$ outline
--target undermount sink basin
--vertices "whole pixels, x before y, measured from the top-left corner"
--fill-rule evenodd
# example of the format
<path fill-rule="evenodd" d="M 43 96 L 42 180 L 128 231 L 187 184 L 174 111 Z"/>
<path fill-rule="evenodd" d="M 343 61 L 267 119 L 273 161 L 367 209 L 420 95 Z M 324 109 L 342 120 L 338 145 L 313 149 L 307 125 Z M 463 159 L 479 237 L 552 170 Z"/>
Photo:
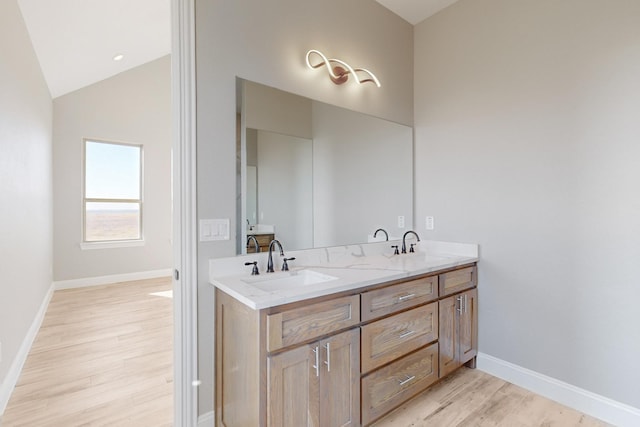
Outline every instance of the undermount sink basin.
<path fill-rule="evenodd" d="M 296 271 L 271 273 L 266 273 L 260 276 L 253 276 L 242 281 L 254 287 L 264 291 L 277 291 L 298 288 L 326 282 L 337 279 L 336 277 L 328 275 L 311 270 L 300 270 Z"/>

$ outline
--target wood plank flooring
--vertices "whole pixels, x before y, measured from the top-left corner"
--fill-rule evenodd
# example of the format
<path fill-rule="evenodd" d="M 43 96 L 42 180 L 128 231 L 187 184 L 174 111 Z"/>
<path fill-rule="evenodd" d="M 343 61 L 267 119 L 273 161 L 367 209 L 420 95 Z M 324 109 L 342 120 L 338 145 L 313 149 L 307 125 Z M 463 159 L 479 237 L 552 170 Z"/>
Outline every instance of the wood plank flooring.
<path fill-rule="evenodd" d="M 481 427 L 490 426 L 513 427 L 570 427 L 574 426 L 587 427 L 604 427 L 608 424 L 497 378 L 478 370 L 474 370 L 463 367 L 440 382 L 377 422 L 374 427 L 410 427 L 432 426 Z"/>
<path fill-rule="evenodd" d="M 173 419 L 173 328 L 172 299 L 164 296 L 171 291 L 171 278 L 161 278 L 108 285 L 56 291 L 53 296 L 39 332 L 32 347 L 19 380 L 0 423 L 3 427 L 38 426 L 171 426 Z"/>
<path fill-rule="evenodd" d="M 171 291 L 170 277 L 55 292 L 46 315 L 0 425 L 4 427 L 145 426 L 171 426 L 173 414 L 172 345 L 172 299 L 153 294 Z M 558 427 L 603 427 L 607 424 L 477 370 L 463 368 L 377 422 L 374 427 L 460 426 Z"/>

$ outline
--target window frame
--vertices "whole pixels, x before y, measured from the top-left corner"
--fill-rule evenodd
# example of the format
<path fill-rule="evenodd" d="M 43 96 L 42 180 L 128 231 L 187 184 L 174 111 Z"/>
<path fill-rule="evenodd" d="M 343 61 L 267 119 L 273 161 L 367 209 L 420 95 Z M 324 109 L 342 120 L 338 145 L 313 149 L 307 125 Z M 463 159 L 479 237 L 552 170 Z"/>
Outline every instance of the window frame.
<path fill-rule="evenodd" d="M 144 148 L 143 144 L 106 140 L 94 138 L 83 138 L 82 147 L 82 201 L 81 205 L 82 211 L 82 234 L 81 249 L 96 249 L 114 247 L 119 247 L 140 246 L 144 245 Z M 93 198 L 87 197 L 86 190 L 87 166 L 87 149 L 88 143 L 97 143 L 139 148 L 139 199 L 109 198 Z M 129 238 L 123 239 L 97 240 L 87 240 L 87 203 L 121 203 L 138 204 L 139 208 L 139 216 L 138 220 L 139 234 L 139 238 L 133 239 Z"/>

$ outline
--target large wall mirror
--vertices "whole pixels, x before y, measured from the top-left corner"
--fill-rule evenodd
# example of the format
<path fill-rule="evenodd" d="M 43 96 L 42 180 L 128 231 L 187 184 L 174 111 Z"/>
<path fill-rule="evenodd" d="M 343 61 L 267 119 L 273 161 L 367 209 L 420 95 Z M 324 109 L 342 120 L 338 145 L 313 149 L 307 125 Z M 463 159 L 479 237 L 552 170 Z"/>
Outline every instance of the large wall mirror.
<path fill-rule="evenodd" d="M 261 243 L 274 237 L 282 242 L 285 250 L 293 250 L 368 242 L 377 228 L 384 228 L 392 239 L 400 236 L 413 225 L 413 131 L 410 127 L 306 98 L 242 79 L 237 79 L 238 99 L 237 147 L 238 159 L 238 206 L 237 254 L 247 253 L 248 236 L 256 236 Z M 248 251 L 253 251 L 253 240 Z M 377 238 L 386 237 L 380 232 Z M 401 226 L 402 218 L 406 227 Z"/>

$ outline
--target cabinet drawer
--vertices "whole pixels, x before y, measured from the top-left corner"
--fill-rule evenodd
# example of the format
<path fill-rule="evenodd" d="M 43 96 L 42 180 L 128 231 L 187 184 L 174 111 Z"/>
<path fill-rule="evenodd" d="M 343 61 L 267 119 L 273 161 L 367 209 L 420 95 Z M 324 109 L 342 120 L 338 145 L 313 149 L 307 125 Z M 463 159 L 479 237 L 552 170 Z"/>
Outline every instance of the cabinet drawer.
<path fill-rule="evenodd" d="M 352 295 L 296 308 L 267 316 L 268 351 L 273 351 L 299 343 L 360 323 L 360 295 Z"/>
<path fill-rule="evenodd" d="M 425 389 L 438 379 L 438 343 L 433 344 L 372 373 L 361 380 L 362 390 L 362 425 L 367 425 L 401 404 L 409 398 Z"/>
<path fill-rule="evenodd" d="M 362 327 L 361 365 L 363 373 L 368 372 L 384 364 L 392 361 L 437 339 L 438 335 L 438 303 L 434 302 L 369 324 Z"/>
<path fill-rule="evenodd" d="M 477 284 L 477 268 L 474 266 L 452 271 L 439 275 L 439 291 L 440 297 L 446 296 L 455 293 L 475 287 Z"/>
<path fill-rule="evenodd" d="M 362 293 L 362 321 L 371 320 L 389 314 L 416 306 L 434 300 L 438 297 L 438 277 L 436 276 L 422 278 L 367 292 Z"/>

